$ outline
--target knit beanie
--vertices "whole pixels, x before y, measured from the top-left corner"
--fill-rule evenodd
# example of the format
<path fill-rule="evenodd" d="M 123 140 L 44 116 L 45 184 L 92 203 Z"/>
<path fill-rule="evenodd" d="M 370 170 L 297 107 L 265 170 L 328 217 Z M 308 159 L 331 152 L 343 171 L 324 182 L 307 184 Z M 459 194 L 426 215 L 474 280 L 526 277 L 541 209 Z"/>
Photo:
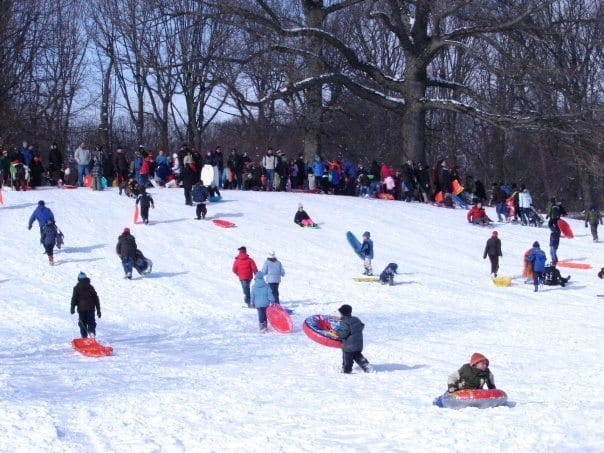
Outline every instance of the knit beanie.
<path fill-rule="evenodd" d="M 81 281 L 87 278 L 87 276 L 84 272 L 80 272 L 78 275 L 78 281 Z"/>
<path fill-rule="evenodd" d="M 350 305 L 344 304 L 338 310 L 342 316 L 350 316 L 352 312 L 352 308 Z"/>
<path fill-rule="evenodd" d="M 498 235 L 498 231 L 493 231 L 492 236 L 493 236 L 497 237 Z"/>
<path fill-rule="evenodd" d="M 366 231 L 365 231 L 362 236 L 362 237 L 366 237 L 369 238 L 370 236 L 370 232 Z"/>
<path fill-rule="evenodd" d="M 38 202 L 38 206 L 44 206 L 45 204 L 46 203 L 42 200 L 39 200 Z"/>
<path fill-rule="evenodd" d="M 487 368 L 489 365 L 489 361 L 483 354 L 479 353 L 473 353 L 471 357 L 470 364 L 470 366 L 474 367 L 475 365 L 481 361 L 486 361 Z"/>
<path fill-rule="evenodd" d="M 539 242 L 537 241 L 536 240 L 533 244 L 533 247 L 539 248 L 540 246 Z"/>

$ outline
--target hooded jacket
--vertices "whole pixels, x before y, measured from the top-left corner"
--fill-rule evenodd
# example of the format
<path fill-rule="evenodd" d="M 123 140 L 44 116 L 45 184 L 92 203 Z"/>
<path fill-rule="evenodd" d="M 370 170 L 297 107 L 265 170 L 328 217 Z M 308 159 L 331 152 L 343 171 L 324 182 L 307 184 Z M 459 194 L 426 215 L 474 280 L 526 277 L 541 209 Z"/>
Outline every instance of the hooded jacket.
<path fill-rule="evenodd" d="M 258 271 L 256 264 L 252 258 L 244 251 L 240 251 L 235 260 L 233 264 L 232 271 L 238 276 L 240 281 L 247 280 L 251 280 L 254 274 L 256 274 Z"/>
<path fill-rule="evenodd" d="M 74 288 L 73 291 L 71 303 L 71 313 L 74 314 L 76 305 L 78 313 L 94 311 L 96 308 L 97 316 L 101 316 L 100 302 L 97 294 L 94 288 L 90 283 L 90 278 L 85 278 L 77 283 Z"/>
<path fill-rule="evenodd" d="M 352 316 L 343 316 L 340 323 L 339 334 L 342 339 L 342 350 L 345 352 L 361 352 L 363 349 L 363 333 L 364 325 L 359 318 Z"/>
<path fill-rule="evenodd" d="M 131 257 L 129 258 L 134 258 L 136 254 L 137 248 L 136 242 L 134 237 L 129 232 L 125 232 L 118 237 L 118 241 L 116 247 L 116 253 L 122 258 Z"/>
<path fill-rule="evenodd" d="M 485 249 L 483 254 L 483 258 L 490 257 L 495 257 L 502 256 L 501 247 L 501 240 L 496 236 L 492 236 L 486 241 Z"/>
<path fill-rule="evenodd" d="M 266 275 L 266 279 L 268 283 L 280 283 L 281 279 L 285 274 L 283 267 L 279 260 L 275 258 L 268 258 L 265 262 L 262 269 L 263 274 Z"/>
<path fill-rule="evenodd" d="M 39 205 L 34 211 L 30 217 L 28 227 L 31 228 L 33 224 L 34 220 L 37 220 L 40 227 L 42 229 L 48 220 L 55 221 L 54 215 L 50 209 L 43 205 Z"/>
<path fill-rule="evenodd" d="M 262 271 L 256 272 L 254 283 L 251 289 L 251 304 L 257 308 L 261 308 L 266 307 L 275 300 L 271 289 L 264 280 L 264 275 Z"/>
<path fill-rule="evenodd" d="M 533 247 L 530 253 L 526 259 L 529 262 L 533 263 L 532 268 L 533 272 L 542 272 L 545 270 L 546 256 L 544 252 L 538 247 Z"/>

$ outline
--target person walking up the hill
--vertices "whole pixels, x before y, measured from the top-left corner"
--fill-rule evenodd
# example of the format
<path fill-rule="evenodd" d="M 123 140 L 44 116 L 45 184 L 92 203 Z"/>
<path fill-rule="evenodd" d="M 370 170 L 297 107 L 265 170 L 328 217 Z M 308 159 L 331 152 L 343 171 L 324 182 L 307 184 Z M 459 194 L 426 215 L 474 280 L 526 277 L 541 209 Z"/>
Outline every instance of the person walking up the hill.
<path fill-rule="evenodd" d="M 136 200 L 136 204 L 140 204 L 141 210 L 141 217 L 145 225 L 149 223 L 148 217 L 149 219 L 149 209 L 150 207 L 154 209 L 154 203 L 153 199 L 146 191 L 145 186 L 141 186 L 141 191 Z"/>
<path fill-rule="evenodd" d="M 209 194 L 208 189 L 204 186 L 203 181 L 199 180 L 194 186 L 191 192 L 191 195 L 194 202 L 197 203 L 196 210 L 196 219 L 199 220 L 202 218 L 205 219 L 207 213 L 206 202 L 209 198 Z"/>
<path fill-rule="evenodd" d="M 280 261 L 277 259 L 274 250 L 268 253 L 268 257 L 265 262 L 262 269 L 263 274 L 264 274 L 273 294 L 275 303 L 280 303 L 279 294 L 279 286 L 281 279 L 285 274 L 283 267 Z"/>
<path fill-rule="evenodd" d="M 94 338 L 96 335 L 95 309 L 98 318 L 101 318 L 101 311 L 99 298 L 95 289 L 91 284 L 89 279 L 84 272 L 80 272 L 78 276 L 78 282 L 74 288 L 71 301 L 71 314 L 74 315 L 76 307 L 79 315 L 79 325 L 82 338 Z"/>
<path fill-rule="evenodd" d="M 363 275 L 372 276 L 372 260 L 374 256 L 373 249 L 373 242 L 370 238 L 370 232 L 367 231 L 362 234 L 363 241 L 361 245 L 360 252 L 364 260 L 364 270 Z"/>
<path fill-rule="evenodd" d="M 51 266 L 54 265 L 54 261 L 53 252 L 57 239 L 59 233 L 57 228 L 54 222 L 50 219 L 46 221 L 46 225 L 42 228 L 41 242 L 44 246 L 45 252 L 48 256 L 49 263 Z"/>
<path fill-rule="evenodd" d="M 501 246 L 501 242 L 498 236 L 498 232 L 493 230 L 492 236 L 487 240 L 483 255 L 484 260 L 488 255 L 491 265 L 491 277 L 497 277 L 497 274 L 499 266 L 499 257 L 502 256 Z"/>
<path fill-rule="evenodd" d="M 594 242 L 598 242 L 598 225 L 603 225 L 603 220 L 599 210 L 594 203 L 592 204 L 588 212 L 586 212 L 585 221 L 585 227 L 587 228 L 589 223 L 591 230 L 591 234 Z"/>
<path fill-rule="evenodd" d="M 48 220 L 51 220 L 54 224 L 55 220 L 54 215 L 50 209 L 45 206 L 45 202 L 43 200 L 39 200 L 38 205 L 31 215 L 28 224 L 28 230 L 32 230 L 33 222 L 37 220 L 40 229 L 40 233 L 42 236 L 42 231 Z"/>
<path fill-rule="evenodd" d="M 251 289 L 251 306 L 256 308 L 258 312 L 258 318 L 260 331 L 267 331 L 267 322 L 266 309 L 274 299 L 273 294 L 271 289 L 264 280 L 264 275 L 262 271 L 258 271 L 255 277 L 254 283 Z"/>
<path fill-rule="evenodd" d="M 545 253 L 540 249 L 540 245 L 538 241 L 534 241 L 531 251 L 526 259 L 528 262 L 532 263 L 533 278 L 534 286 L 534 292 L 538 291 L 539 284 L 543 281 L 543 274 L 545 269 L 546 257 Z"/>
<path fill-rule="evenodd" d="M 125 278 L 130 279 L 132 278 L 132 271 L 136 255 L 137 247 L 135 238 L 130 233 L 130 228 L 124 228 L 123 233 L 118 237 L 118 241 L 116 247 L 116 252 L 121 259 L 123 268 L 125 273 Z"/>
<path fill-rule="evenodd" d="M 341 315 L 340 326 L 338 332 L 341 339 L 342 337 L 342 373 L 351 374 L 352 370 L 353 362 L 355 362 L 367 373 L 373 372 L 373 368 L 368 361 L 362 354 L 363 346 L 363 333 L 364 325 L 359 318 L 351 315 L 352 309 L 351 305 L 344 304 L 338 310 Z"/>
<path fill-rule="evenodd" d="M 253 277 L 258 271 L 256 264 L 252 258 L 247 254 L 247 250 L 245 246 L 242 246 L 238 248 L 239 253 L 235 259 L 232 268 L 233 273 L 237 275 L 240 281 L 244 295 L 244 301 L 248 308 L 254 308 L 251 306 L 250 283 Z"/>

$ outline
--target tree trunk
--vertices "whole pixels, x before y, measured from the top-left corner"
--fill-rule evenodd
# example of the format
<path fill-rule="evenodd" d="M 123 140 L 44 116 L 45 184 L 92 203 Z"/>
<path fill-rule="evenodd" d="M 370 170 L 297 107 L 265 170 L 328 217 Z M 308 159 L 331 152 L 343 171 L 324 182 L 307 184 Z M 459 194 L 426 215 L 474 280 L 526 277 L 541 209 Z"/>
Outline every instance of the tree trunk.
<path fill-rule="evenodd" d="M 113 59 L 110 58 L 107 68 L 103 75 L 103 81 L 101 97 L 100 119 L 99 130 L 102 145 L 105 150 L 110 150 L 110 141 L 111 133 L 109 125 L 109 106 L 111 90 L 111 77 L 113 65 Z"/>

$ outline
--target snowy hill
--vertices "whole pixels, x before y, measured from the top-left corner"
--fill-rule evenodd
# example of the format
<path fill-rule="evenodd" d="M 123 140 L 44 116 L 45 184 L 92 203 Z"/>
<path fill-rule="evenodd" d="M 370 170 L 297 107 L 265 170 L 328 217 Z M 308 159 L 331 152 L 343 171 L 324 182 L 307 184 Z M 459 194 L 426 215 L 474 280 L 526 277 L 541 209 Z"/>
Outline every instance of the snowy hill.
<path fill-rule="evenodd" d="M 595 276 L 603 262 L 604 244 L 593 244 L 582 222 L 570 220 L 576 239 L 560 241 L 559 258 L 591 263 L 594 269 L 562 271 L 573 276 L 569 287 L 546 287 L 536 294 L 520 277 L 523 253 L 538 239 L 547 251 L 549 230 L 497 224 L 503 250 L 500 274 L 514 277 L 512 288 L 496 288 L 489 279 L 489 262 L 481 256 L 492 229 L 468 226 L 464 210 L 447 210 L 421 204 L 318 195 L 225 191 L 223 202 L 208 205 L 208 217 L 234 221 L 238 228 L 220 229 L 209 221 L 194 221 L 194 208 L 185 205 L 181 189 L 151 190 L 157 208 L 150 213 L 151 226 L 132 225 L 133 200 L 118 196 L 114 189 L 102 192 L 49 189 L 26 192 L 5 192 L 0 214 L 2 240 L 0 276 L 0 451 L 313 451 L 336 448 L 354 451 L 500 451 L 601 451 L 604 444 L 603 323 L 604 283 Z M 230 267 L 240 245 L 245 245 L 259 267 L 273 249 L 287 272 L 280 288 L 282 304 L 294 310 L 295 331 L 291 334 L 259 333 L 256 311 L 244 308 L 241 287 Z M 341 375 L 341 352 L 310 341 L 299 327 L 307 315 L 334 313 L 345 302 L 365 324 L 365 354 L 378 373 Z M 478 351 L 489 357 L 497 386 L 507 392 L 513 407 L 456 411 L 436 408 L 431 401 L 446 389 L 446 377 Z M 98 340 L 113 345 L 116 355 L 99 360 L 74 354 L 69 341 L 78 336 L 75 317 L 69 315 L 71 293 L 79 271 L 85 271 L 100 296 L 103 316 L 97 327 Z M 374 273 L 391 261 L 399 263 L 399 274 L 393 287 L 353 282 L 363 266 L 346 242 L 345 231 L 370 231 L 375 245 Z M 37 226 L 28 232 L 26 223 L 38 200 L 44 198 L 65 235 L 65 247 L 55 255 L 56 267 L 50 267 L 38 241 Z M 140 248 L 154 263 L 152 274 L 126 281 L 114 247 L 123 227 L 130 226 Z M 322 228 L 303 231 L 292 220 L 299 202 Z"/>

